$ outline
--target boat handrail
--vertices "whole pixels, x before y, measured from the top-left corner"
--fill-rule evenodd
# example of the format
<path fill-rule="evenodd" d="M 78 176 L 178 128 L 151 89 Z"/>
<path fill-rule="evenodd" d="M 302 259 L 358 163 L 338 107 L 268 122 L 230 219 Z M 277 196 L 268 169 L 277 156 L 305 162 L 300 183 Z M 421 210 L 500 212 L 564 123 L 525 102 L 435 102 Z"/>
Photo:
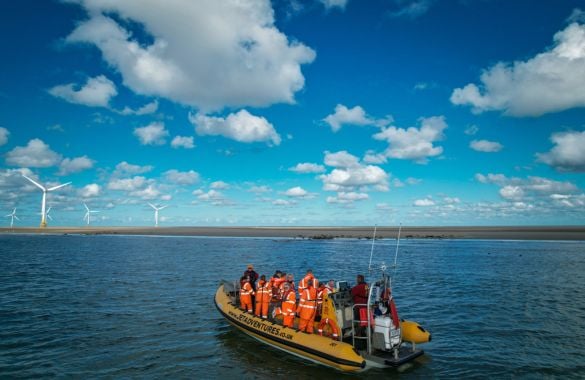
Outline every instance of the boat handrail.
<path fill-rule="evenodd" d="M 352 346 L 356 347 L 355 346 L 355 340 L 366 340 L 367 346 L 367 352 L 371 354 L 371 349 L 370 345 L 371 341 L 371 330 L 370 309 L 368 304 L 354 304 L 352 307 L 352 315 L 353 313 L 352 322 L 352 327 L 351 325 L 352 330 L 351 335 L 352 333 Z M 355 328 L 356 324 L 360 324 L 364 322 L 360 319 L 355 320 L 356 309 L 366 308 L 368 310 L 367 313 L 368 316 L 366 332 L 366 336 L 356 336 L 356 332 Z M 359 317 L 359 311 L 358 313 L 358 319 Z"/>

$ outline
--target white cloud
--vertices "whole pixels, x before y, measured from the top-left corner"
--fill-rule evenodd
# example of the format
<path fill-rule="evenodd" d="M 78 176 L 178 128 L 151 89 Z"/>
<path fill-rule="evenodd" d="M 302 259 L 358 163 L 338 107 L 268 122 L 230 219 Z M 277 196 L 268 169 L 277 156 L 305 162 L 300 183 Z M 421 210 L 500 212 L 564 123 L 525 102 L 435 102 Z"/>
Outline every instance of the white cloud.
<path fill-rule="evenodd" d="M 42 168 L 56 166 L 61 160 L 61 155 L 51 150 L 49 146 L 39 139 L 33 139 L 28 142 L 27 146 L 23 147 L 17 146 L 6 154 L 6 163 L 13 166 Z"/>
<path fill-rule="evenodd" d="M 195 115 L 190 114 L 189 119 L 195 126 L 196 133 L 200 135 L 220 135 L 237 141 L 246 143 L 259 142 L 266 142 L 269 144 L 279 145 L 281 142 L 281 138 L 272 125 L 263 117 L 254 116 L 244 109 L 238 112 L 229 114 L 227 118 L 207 116 L 199 113 Z"/>
<path fill-rule="evenodd" d="M 368 194 L 364 193 L 352 192 L 339 192 L 335 198 L 331 196 L 326 198 L 327 203 L 334 203 L 347 204 L 352 203 L 356 201 L 365 200 L 369 198 Z"/>
<path fill-rule="evenodd" d="M 66 175 L 83 171 L 92 168 L 95 162 L 95 161 L 91 159 L 84 155 L 85 156 L 77 157 L 72 159 L 66 158 L 60 163 L 58 175 Z"/>
<path fill-rule="evenodd" d="M 519 200 L 523 198 L 524 196 L 524 192 L 520 186 L 516 186 L 508 185 L 503 187 L 499 190 L 499 194 L 504 198 L 510 200 Z"/>
<path fill-rule="evenodd" d="M 468 135 L 474 135 L 478 133 L 479 129 L 480 128 L 475 125 L 469 125 L 464 131 L 465 134 Z"/>
<path fill-rule="evenodd" d="M 389 146 L 384 153 L 386 157 L 390 158 L 411 160 L 423 164 L 428 162 L 428 158 L 440 155 L 443 151 L 442 147 L 433 146 L 434 142 L 442 140 L 444 136 L 443 132 L 447 125 L 443 116 L 434 116 L 436 117 L 424 118 L 419 119 L 421 127 L 419 128 L 411 127 L 407 129 L 398 128 L 394 126 L 386 128 L 382 128 L 382 131 L 372 136 L 378 140 L 384 140 L 388 142 Z"/>
<path fill-rule="evenodd" d="M 413 205 L 419 207 L 425 207 L 434 206 L 435 204 L 435 203 L 432 199 L 426 198 L 424 199 L 419 199 L 414 201 Z"/>
<path fill-rule="evenodd" d="M 142 176 L 136 176 L 132 178 L 118 179 L 111 179 L 107 187 L 111 190 L 118 190 L 130 192 L 135 191 L 145 186 L 147 182 L 146 178 Z"/>
<path fill-rule="evenodd" d="M 355 125 L 360 126 L 373 125 L 377 122 L 373 119 L 369 118 L 364 110 L 361 106 L 356 106 L 350 109 L 345 106 L 339 103 L 335 108 L 335 112 L 329 115 L 323 119 L 326 123 L 330 125 L 333 132 L 337 132 L 344 125 Z"/>
<path fill-rule="evenodd" d="M 8 135 L 9 137 L 10 133 L 7 128 L 0 127 L 0 146 L 1 146 L 6 144 L 8 140 Z"/>
<path fill-rule="evenodd" d="M 300 163 L 295 166 L 290 168 L 289 169 L 289 170 L 297 173 L 321 173 L 325 171 L 325 167 L 322 165 L 311 163 Z"/>
<path fill-rule="evenodd" d="M 158 122 L 154 122 L 144 127 L 139 127 L 134 129 L 134 135 L 138 137 L 139 140 L 142 145 L 164 145 L 166 142 L 166 137 L 170 134 L 165 128 L 163 123 Z"/>
<path fill-rule="evenodd" d="M 136 110 L 131 109 L 131 108 L 126 106 L 122 111 L 119 111 L 120 114 L 125 115 L 138 115 L 136 116 L 151 114 L 156 112 L 158 108 L 158 101 L 155 100 L 154 102 L 148 103 L 141 107 Z"/>
<path fill-rule="evenodd" d="M 326 9 L 338 8 L 344 10 L 347 4 L 348 0 L 320 0 L 320 2 L 324 5 Z"/>
<path fill-rule="evenodd" d="M 259 186 L 253 185 L 248 191 L 253 193 L 258 194 L 270 192 L 273 190 L 268 186 L 264 185 Z"/>
<path fill-rule="evenodd" d="M 469 147 L 476 151 L 483 152 L 497 152 L 501 151 L 503 147 L 501 143 L 485 140 L 472 140 Z"/>
<path fill-rule="evenodd" d="M 525 179 L 513 177 L 509 178 L 501 174 L 492 174 L 484 175 L 479 173 L 474 176 L 478 182 L 489 184 L 494 184 L 500 187 L 499 194 L 505 199 L 518 201 L 529 197 L 536 198 L 548 197 L 552 194 L 572 194 L 578 190 L 577 186 L 570 182 L 564 182 L 556 181 L 541 177 L 536 177 L 532 176 Z"/>
<path fill-rule="evenodd" d="M 537 159 L 553 167 L 557 170 L 563 172 L 585 172 L 585 131 L 581 132 L 564 132 L 552 134 L 550 139 L 555 145 L 548 153 L 537 153 Z"/>
<path fill-rule="evenodd" d="M 275 27 L 274 12 L 269 0 L 247 1 L 186 1 L 162 2 L 155 0 L 114 2 L 107 0 L 79 0 L 90 16 L 89 20 L 83 22 L 66 38 L 69 43 L 92 43 L 100 50 L 105 61 L 120 73 L 125 85 L 137 93 L 163 97 L 207 111 L 220 109 L 224 107 L 265 106 L 280 102 L 294 103 L 294 93 L 304 88 L 304 78 L 301 72 L 301 65 L 312 62 L 315 57 L 314 51 L 297 41 L 290 42 L 288 38 Z M 119 19 L 136 22 L 153 42 L 141 40 L 130 30 L 105 14 L 114 15 Z"/>
<path fill-rule="evenodd" d="M 72 83 L 68 84 L 55 86 L 49 90 L 50 95 L 61 98 L 68 102 L 76 104 L 80 104 L 92 107 L 108 107 L 110 99 L 117 95 L 117 89 L 113 82 L 104 76 L 102 75 L 93 78 L 89 78 L 83 87 L 79 88 L 80 86 Z"/>
<path fill-rule="evenodd" d="M 272 201 L 272 204 L 276 206 L 291 206 L 297 204 L 297 202 L 293 200 L 275 199 L 277 200 Z"/>
<path fill-rule="evenodd" d="M 125 161 L 123 161 L 116 165 L 115 170 L 113 174 L 115 176 L 120 176 L 131 175 L 142 174 L 151 171 L 154 166 L 148 165 L 143 166 L 131 164 Z"/>
<path fill-rule="evenodd" d="M 404 17 L 414 19 L 423 15 L 429 11 L 434 0 L 393 0 L 400 8 L 396 11 L 388 13 L 392 17 Z"/>
<path fill-rule="evenodd" d="M 198 173 L 192 170 L 187 171 L 183 172 L 173 169 L 165 172 L 164 176 L 166 180 L 177 184 L 184 185 L 189 185 L 198 182 L 200 177 Z"/>
<path fill-rule="evenodd" d="M 145 188 L 141 189 L 137 189 L 128 193 L 131 196 L 138 197 L 144 200 L 150 200 L 155 199 L 160 197 L 164 200 L 170 200 L 171 197 L 168 195 L 162 195 L 160 191 L 154 184 L 150 183 Z"/>
<path fill-rule="evenodd" d="M 83 198 L 98 197 L 101 193 L 101 189 L 100 185 L 93 183 L 94 184 L 89 184 L 85 186 L 78 191 L 79 196 Z"/>
<path fill-rule="evenodd" d="M 359 162 L 358 158 L 345 151 L 341 151 L 335 153 L 325 152 L 325 158 L 324 160 L 326 165 L 336 167 L 329 174 L 325 174 L 318 176 L 324 183 L 323 189 L 329 191 L 348 191 L 356 187 L 373 186 L 378 190 L 383 191 L 388 190 L 388 174 L 379 167 L 371 165 L 364 165 Z"/>
<path fill-rule="evenodd" d="M 359 159 L 355 156 L 351 154 L 344 150 L 338 152 L 332 153 L 328 151 L 325 152 L 324 163 L 328 166 L 345 168 L 352 167 L 356 167 L 360 166 Z"/>
<path fill-rule="evenodd" d="M 308 196 L 311 194 L 299 186 L 288 189 L 283 194 L 289 197 L 298 197 L 303 198 Z"/>
<path fill-rule="evenodd" d="M 216 181 L 211 183 L 210 186 L 211 189 L 222 190 L 228 189 L 231 187 L 226 182 L 219 180 L 221 181 Z"/>
<path fill-rule="evenodd" d="M 481 85 L 471 83 L 461 88 L 454 89 L 450 99 L 452 103 L 458 105 L 470 105 L 475 113 L 493 110 L 501 110 L 507 115 L 520 117 L 527 116 L 539 116 L 547 113 L 556 112 L 578 107 L 585 107 L 585 93 L 583 89 L 585 85 L 585 25 L 573 23 L 554 35 L 554 47 L 526 61 L 517 61 L 511 64 L 501 62 L 483 72 L 480 77 Z"/>
<path fill-rule="evenodd" d="M 194 138 L 191 136 L 175 136 L 171 142 L 171 147 L 176 148 L 180 148 L 191 149 L 195 147 L 194 142 Z"/>

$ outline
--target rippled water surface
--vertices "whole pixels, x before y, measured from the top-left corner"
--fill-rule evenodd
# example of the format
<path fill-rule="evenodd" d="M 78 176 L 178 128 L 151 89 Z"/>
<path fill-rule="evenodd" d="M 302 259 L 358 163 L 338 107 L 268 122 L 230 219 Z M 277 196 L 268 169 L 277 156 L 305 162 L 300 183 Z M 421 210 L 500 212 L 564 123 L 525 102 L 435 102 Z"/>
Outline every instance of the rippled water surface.
<path fill-rule="evenodd" d="M 254 341 L 232 328 L 218 313 L 213 304 L 213 296 L 220 279 L 236 279 L 251 262 L 261 274 L 271 275 L 276 268 L 294 273 L 297 279 L 309 267 L 323 280 L 331 278 L 353 280 L 358 272 L 367 272 L 371 244 L 364 240 L 341 240 L 319 241 L 275 239 L 96 236 L 24 236 L 0 235 L 0 377 L 29 377 L 242 378 L 340 378 L 340 373 L 302 360 Z M 433 341 L 423 346 L 427 355 L 398 369 L 368 371 L 359 377 L 434 378 L 458 377 L 527 378 L 585 378 L 585 242 L 484 241 L 474 240 L 402 240 L 393 290 L 401 317 L 417 321 L 433 333 Z M 395 241 L 385 240 L 376 243 L 374 262 L 394 263 Z"/>

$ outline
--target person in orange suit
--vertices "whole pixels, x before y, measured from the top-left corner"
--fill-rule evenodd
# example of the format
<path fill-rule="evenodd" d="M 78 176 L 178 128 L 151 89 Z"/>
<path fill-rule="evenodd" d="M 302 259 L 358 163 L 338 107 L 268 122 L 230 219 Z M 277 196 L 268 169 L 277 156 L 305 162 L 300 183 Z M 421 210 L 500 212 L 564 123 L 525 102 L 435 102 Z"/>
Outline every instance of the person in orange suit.
<path fill-rule="evenodd" d="M 250 313 L 253 313 L 252 301 L 252 297 L 255 293 L 250 283 L 250 279 L 246 276 L 247 277 L 243 277 L 241 281 L 243 284 L 240 290 L 240 305 L 241 309 Z"/>
<path fill-rule="evenodd" d="M 317 280 L 314 276 L 311 269 L 308 269 L 305 276 L 299 282 L 298 288 L 299 294 L 300 295 L 307 287 L 308 289 L 308 282 L 309 280 L 313 280 L 315 288 L 318 284 Z"/>
<path fill-rule="evenodd" d="M 300 318 L 299 331 L 303 331 L 309 333 L 313 333 L 314 327 L 314 320 L 316 315 L 317 309 L 317 291 L 313 284 L 314 284 L 312 279 L 307 281 L 307 288 L 301 293 L 300 299 L 299 306 L 297 310 Z"/>
<path fill-rule="evenodd" d="M 295 292 L 290 289 L 290 285 L 288 283 L 284 283 L 283 288 L 284 294 L 283 292 L 282 306 L 281 308 L 283 316 L 283 326 L 293 328 L 294 324 L 296 305 L 296 296 Z"/>
<path fill-rule="evenodd" d="M 277 270 L 270 280 L 270 282 L 272 289 L 272 297 L 273 302 L 276 302 L 281 300 L 281 286 L 284 281 L 285 283 L 285 279 L 281 271 Z"/>
<path fill-rule="evenodd" d="M 272 289 L 270 283 L 266 281 L 265 275 L 262 275 L 257 285 L 255 301 L 256 302 L 255 315 L 263 318 L 267 320 L 269 304 L 271 300 L 272 296 Z"/>

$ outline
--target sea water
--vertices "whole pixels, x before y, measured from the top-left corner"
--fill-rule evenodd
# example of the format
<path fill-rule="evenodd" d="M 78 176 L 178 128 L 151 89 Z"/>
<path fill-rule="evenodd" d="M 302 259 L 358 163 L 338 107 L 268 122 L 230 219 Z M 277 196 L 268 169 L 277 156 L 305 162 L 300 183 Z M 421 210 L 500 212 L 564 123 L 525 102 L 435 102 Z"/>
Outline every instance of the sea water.
<path fill-rule="evenodd" d="M 212 298 L 221 279 L 236 280 L 251 263 L 259 274 L 272 275 L 277 268 L 294 274 L 297 282 L 308 267 L 322 280 L 354 280 L 357 273 L 367 274 L 372 241 L 352 239 L 323 240 L 130 236 L 102 236 L 0 235 L 0 378 L 62 377 L 159 378 L 328 378 L 351 377 L 276 350 L 251 339 L 230 326 L 216 311 Z M 427 354 L 397 369 L 373 370 L 358 375 L 363 378 L 585 378 L 585 241 L 401 240 L 392 288 L 400 317 L 418 322 L 432 332 L 432 342 L 421 346 Z M 394 274 L 395 240 L 376 241 L 373 259 L 374 266 L 386 265 Z"/>

